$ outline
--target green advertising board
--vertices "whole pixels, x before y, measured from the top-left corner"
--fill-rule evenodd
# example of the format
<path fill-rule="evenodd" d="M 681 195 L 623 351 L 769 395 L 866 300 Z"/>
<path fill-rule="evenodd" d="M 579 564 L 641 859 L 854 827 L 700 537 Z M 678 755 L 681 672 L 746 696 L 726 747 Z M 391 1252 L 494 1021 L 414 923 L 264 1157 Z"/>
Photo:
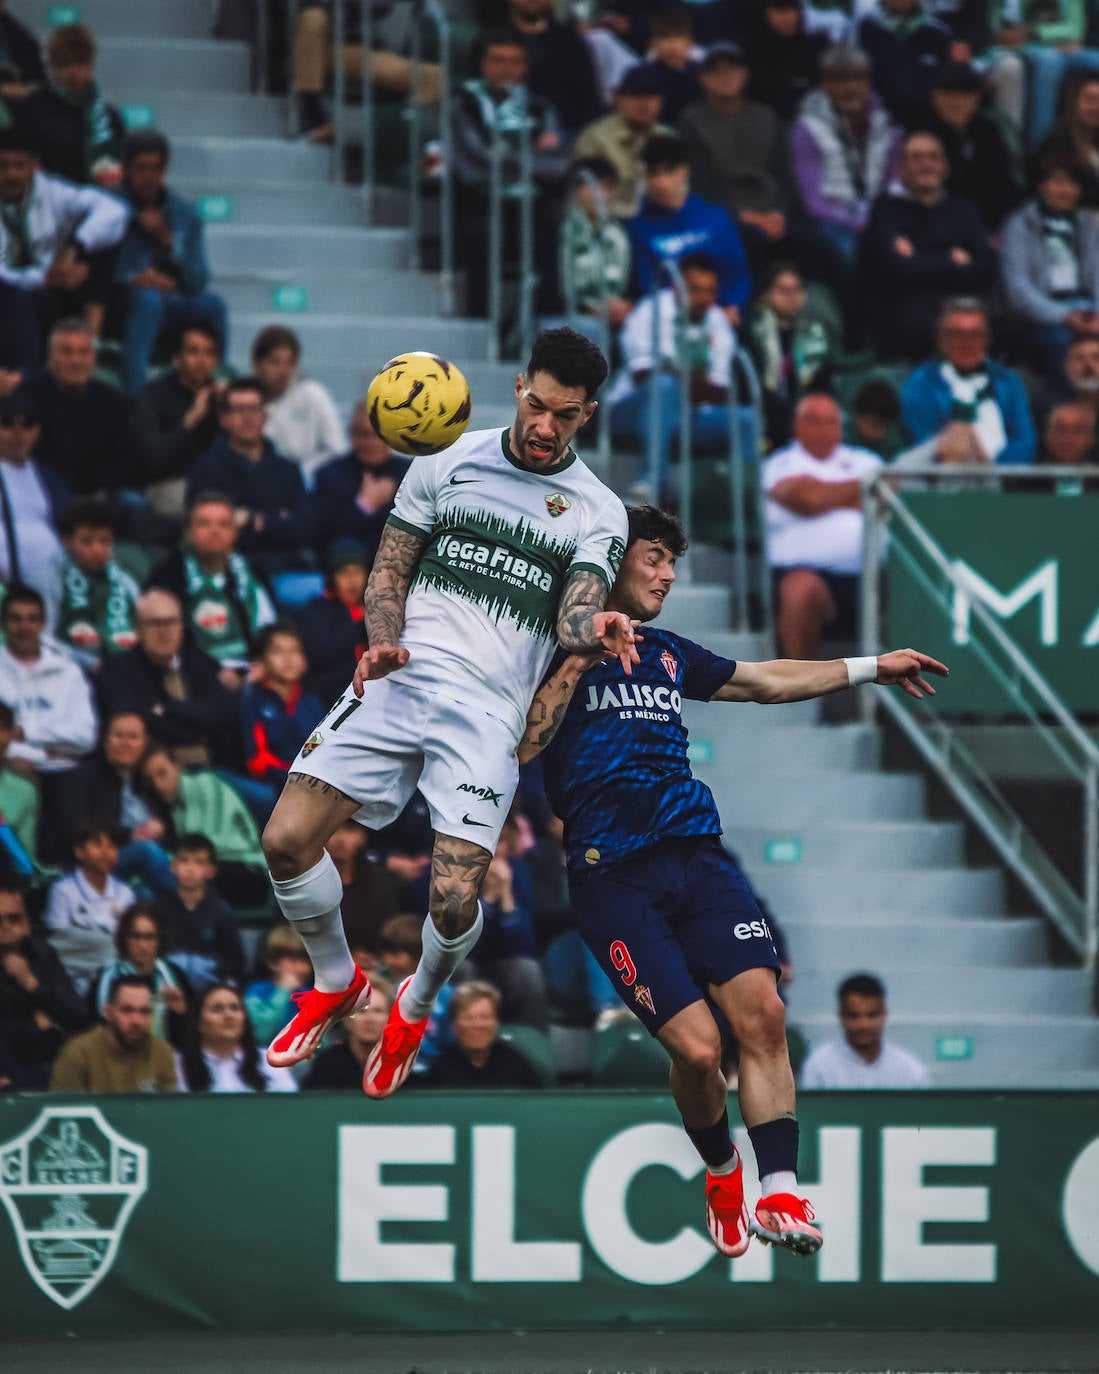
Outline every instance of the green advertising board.
<path fill-rule="evenodd" d="M 899 523 L 894 521 L 888 567 L 888 644 L 912 644 L 949 663 L 952 677 L 936 699 L 936 709 L 944 713 L 1005 713 L 1015 708 L 980 659 L 978 648 L 980 632 L 972 613 L 973 602 L 979 599 L 1073 711 L 1093 712 L 1099 709 L 1099 548 L 1099 500 L 1089 496 L 987 492 L 905 492 L 903 501 L 941 547 L 969 589 L 963 592 L 950 589 Z"/>
<path fill-rule="evenodd" d="M 182 1328 L 456 1330 L 646 1326 L 712 1329 L 1089 1327 L 1099 1301 L 1099 1100 L 1093 1094 L 810 1094 L 801 1103 L 802 1185 L 813 1201 L 826 1238 L 821 1254 L 807 1262 L 757 1244 L 736 1262 L 718 1255 L 705 1232 L 701 1167 L 667 1095 L 557 1092 L 475 1095 L 409 1091 L 382 1105 L 353 1094 L 0 1099 L 0 1277 L 6 1337 Z"/>

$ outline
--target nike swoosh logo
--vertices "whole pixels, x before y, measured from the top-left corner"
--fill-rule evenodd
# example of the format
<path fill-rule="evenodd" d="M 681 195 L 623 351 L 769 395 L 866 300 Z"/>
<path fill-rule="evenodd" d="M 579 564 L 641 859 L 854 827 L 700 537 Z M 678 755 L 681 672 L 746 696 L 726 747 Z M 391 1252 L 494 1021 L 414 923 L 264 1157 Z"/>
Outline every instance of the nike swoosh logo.
<path fill-rule="evenodd" d="M 462 823 L 469 826 L 476 826 L 484 828 L 491 828 L 489 823 L 478 822 L 472 819 L 467 814 L 462 817 Z"/>
<path fill-rule="evenodd" d="M 457 485 L 468 484 L 477 480 L 476 478 L 461 479 L 453 475 L 450 480 L 450 484 Z"/>

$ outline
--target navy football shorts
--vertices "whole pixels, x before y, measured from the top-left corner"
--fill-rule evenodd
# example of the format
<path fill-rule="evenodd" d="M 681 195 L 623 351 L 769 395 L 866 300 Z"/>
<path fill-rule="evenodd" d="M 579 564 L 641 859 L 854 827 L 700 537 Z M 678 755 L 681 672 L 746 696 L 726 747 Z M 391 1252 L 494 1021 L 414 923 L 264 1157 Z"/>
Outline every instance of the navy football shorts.
<path fill-rule="evenodd" d="M 682 1009 L 709 996 L 710 985 L 721 985 L 745 970 L 764 966 L 780 973 L 780 964 L 769 927 L 737 865 L 724 850 L 717 835 L 669 839 L 604 869 L 570 874 L 571 904 L 580 934 L 617 989 L 622 1000 L 653 1035 Z"/>

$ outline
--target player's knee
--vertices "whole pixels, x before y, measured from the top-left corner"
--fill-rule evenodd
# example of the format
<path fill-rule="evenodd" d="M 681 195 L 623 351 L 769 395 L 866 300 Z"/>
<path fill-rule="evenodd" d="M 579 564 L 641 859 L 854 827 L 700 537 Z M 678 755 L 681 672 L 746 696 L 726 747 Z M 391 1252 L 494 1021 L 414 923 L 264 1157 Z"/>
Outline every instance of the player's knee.
<path fill-rule="evenodd" d="M 276 812 L 269 820 L 264 829 L 261 840 L 264 855 L 272 876 L 276 880 L 283 881 L 302 873 L 305 867 L 303 849 L 299 838 L 295 836 L 293 828 L 284 823 Z"/>
<path fill-rule="evenodd" d="M 737 1018 L 734 1029 L 742 1051 L 759 1054 L 772 1054 L 780 1052 L 786 1046 L 786 1025 L 784 1004 L 776 991 L 772 991 L 759 998 Z"/>
<path fill-rule="evenodd" d="M 720 1038 L 716 1035 L 712 1037 L 692 1037 L 676 1047 L 672 1057 L 680 1071 L 700 1080 L 709 1080 L 721 1070 L 721 1047 Z"/>
<path fill-rule="evenodd" d="M 445 939 L 455 939 L 469 929 L 476 919 L 478 902 L 477 891 L 472 885 L 462 884 L 432 885 L 429 901 L 429 911 L 438 932 Z"/>

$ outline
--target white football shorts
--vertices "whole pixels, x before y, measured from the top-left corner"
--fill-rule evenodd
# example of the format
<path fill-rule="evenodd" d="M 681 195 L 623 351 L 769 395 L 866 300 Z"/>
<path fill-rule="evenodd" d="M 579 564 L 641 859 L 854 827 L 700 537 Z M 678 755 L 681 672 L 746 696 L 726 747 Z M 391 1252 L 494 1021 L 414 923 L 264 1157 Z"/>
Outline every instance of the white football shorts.
<path fill-rule="evenodd" d="M 406 686 L 396 674 L 366 683 L 363 698 L 356 698 L 350 686 L 310 735 L 289 770 L 320 779 L 361 804 L 354 818 L 375 831 L 397 819 L 418 786 L 427 803 L 435 833 L 462 838 L 494 852 L 519 780 L 514 728 L 494 717 L 466 708 L 451 699 Z"/>

